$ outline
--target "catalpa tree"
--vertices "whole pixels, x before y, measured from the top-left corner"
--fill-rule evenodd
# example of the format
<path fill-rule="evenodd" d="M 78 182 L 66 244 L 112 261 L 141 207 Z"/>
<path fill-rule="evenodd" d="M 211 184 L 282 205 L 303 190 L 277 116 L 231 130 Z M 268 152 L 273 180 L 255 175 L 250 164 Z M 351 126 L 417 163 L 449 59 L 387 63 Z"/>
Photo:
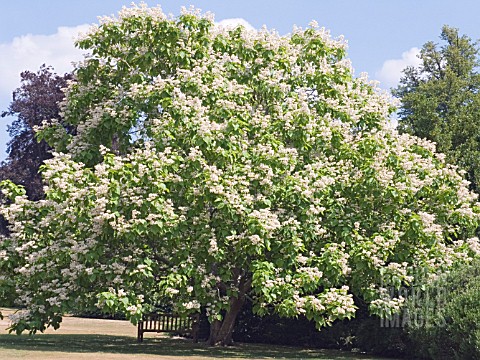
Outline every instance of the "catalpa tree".
<path fill-rule="evenodd" d="M 122 312 L 135 323 L 155 305 L 168 303 L 181 315 L 206 310 L 211 326 L 209 344 L 229 344 L 236 316 L 248 300 L 257 314 L 275 313 L 287 317 L 305 316 L 321 327 L 355 315 L 355 298 L 368 303 L 371 313 L 386 317 L 401 308 L 403 297 L 391 297 L 386 288 L 412 284 L 417 268 L 434 275 L 459 260 L 467 260 L 480 250 L 474 234 L 480 215 L 476 198 L 461 175 L 436 152 L 433 144 L 405 134 L 400 135 L 386 125 L 393 106 L 364 76 L 356 78 L 345 55 L 346 45 L 341 39 L 333 39 L 314 23 L 283 37 L 270 30 L 250 31 L 242 27 L 230 29 L 217 27 L 210 16 L 188 9 L 176 18 L 165 16 L 160 9 L 141 5 L 123 9 L 116 18 L 107 18 L 77 43 L 80 48 L 90 50 L 91 55 L 78 65 L 61 107 L 64 122 L 77 128 L 76 134 L 68 134 L 53 121 L 46 121 L 39 134 L 58 150 L 43 166 L 46 199 L 35 202 L 27 200 L 21 187 L 4 182 L 4 192 L 12 201 L 1 209 L 11 225 L 11 237 L 3 239 L 0 246 L 0 292 L 13 298 L 26 309 L 13 316 L 12 331 L 42 331 L 48 326 L 58 327 L 65 312 L 97 309 Z"/>

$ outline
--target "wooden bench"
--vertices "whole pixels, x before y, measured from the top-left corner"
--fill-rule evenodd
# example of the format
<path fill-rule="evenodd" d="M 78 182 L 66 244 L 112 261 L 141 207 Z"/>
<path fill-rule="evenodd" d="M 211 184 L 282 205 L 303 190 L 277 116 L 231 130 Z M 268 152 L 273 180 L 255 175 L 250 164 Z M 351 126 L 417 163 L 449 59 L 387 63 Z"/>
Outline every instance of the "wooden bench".
<path fill-rule="evenodd" d="M 195 343 L 198 342 L 198 334 L 199 314 L 188 316 L 181 316 L 169 313 L 153 313 L 151 314 L 145 314 L 137 326 L 138 330 L 137 337 L 137 342 L 143 342 L 143 337 L 144 333 L 148 332 L 163 333 L 161 332 L 178 334 L 182 336 L 191 335 Z"/>

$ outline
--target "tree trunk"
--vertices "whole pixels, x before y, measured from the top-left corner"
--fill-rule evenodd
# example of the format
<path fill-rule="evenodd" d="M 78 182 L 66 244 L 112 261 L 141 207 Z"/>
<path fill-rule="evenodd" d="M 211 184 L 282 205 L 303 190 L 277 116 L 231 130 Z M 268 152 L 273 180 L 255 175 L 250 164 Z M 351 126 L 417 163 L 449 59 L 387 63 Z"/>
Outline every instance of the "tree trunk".
<path fill-rule="evenodd" d="M 208 345 L 213 346 L 215 345 L 217 340 L 217 336 L 219 332 L 222 322 L 218 320 L 214 320 L 210 325 L 210 331 L 209 338 L 207 341 Z"/>
<path fill-rule="evenodd" d="M 232 341 L 232 336 L 235 324 L 236 319 L 242 308 L 244 304 L 245 300 L 245 296 L 243 295 L 238 298 L 230 297 L 230 308 L 225 315 L 223 321 L 216 320 L 211 324 L 210 331 L 210 336 L 208 340 L 208 344 L 212 346 L 219 345 L 226 346 L 231 345 Z"/>
<path fill-rule="evenodd" d="M 238 274 L 239 280 L 238 286 L 239 292 L 237 297 L 231 296 L 229 300 L 229 309 L 224 316 L 223 321 L 215 320 L 211 325 L 210 336 L 207 342 L 210 346 L 220 345 L 224 346 L 231 345 L 232 341 L 232 336 L 237 316 L 242 309 L 246 298 L 246 293 L 251 289 L 251 279 L 245 279 L 245 277 Z"/>

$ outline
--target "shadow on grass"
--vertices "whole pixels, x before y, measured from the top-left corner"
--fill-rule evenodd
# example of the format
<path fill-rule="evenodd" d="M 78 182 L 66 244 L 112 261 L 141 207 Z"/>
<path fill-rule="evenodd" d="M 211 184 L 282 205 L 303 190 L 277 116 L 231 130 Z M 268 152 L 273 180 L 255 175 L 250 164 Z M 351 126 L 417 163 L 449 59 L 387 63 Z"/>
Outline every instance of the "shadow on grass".
<path fill-rule="evenodd" d="M 34 351 L 58 351 L 76 353 L 107 353 L 130 354 L 146 354 L 183 357 L 192 356 L 199 356 L 217 358 L 255 358 L 260 359 L 264 358 L 289 359 L 333 359 L 337 360 L 368 359 L 379 359 L 371 357 L 329 350 L 307 350 L 299 348 L 254 344 L 239 344 L 229 347 L 209 347 L 202 343 L 194 344 L 190 340 L 174 338 L 146 338 L 143 343 L 137 343 L 135 338 L 123 336 L 95 335 L 72 335 L 50 334 L 41 334 L 36 336 L 22 335 L 0 335 L 0 348 L 8 349 Z"/>

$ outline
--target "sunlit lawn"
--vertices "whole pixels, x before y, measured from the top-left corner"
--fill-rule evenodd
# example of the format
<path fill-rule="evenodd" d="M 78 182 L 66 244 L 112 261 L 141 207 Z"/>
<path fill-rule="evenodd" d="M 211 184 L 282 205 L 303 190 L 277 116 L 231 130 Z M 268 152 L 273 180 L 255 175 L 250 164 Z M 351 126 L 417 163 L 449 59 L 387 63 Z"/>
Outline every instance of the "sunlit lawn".
<path fill-rule="evenodd" d="M 195 344 L 189 340 L 157 334 L 145 334 L 145 341 L 140 344 L 136 342 L 136 327 L 125 321 L 86 319 L 70 317 L 65 317 L 61 327 L 58 331 L 49 330 L 44 334 L 39 334 L 32 337 L 27 335 L 18 336 L 9 334 L 4 330 L 8 325 L 7 318 L 0 322 L 0 359 L 93 359 L 111 360 L 124 359 L 189 359 L 196 360 L 212 358 L 221 359 L 233 359 L 237 358 L 252 359 L 348 359 L 381 360 L 379 358 L 329 350 L 309 349 L 268 345 L 252 344 L 238 344 L 234 346 L 225 348 L 210 348 L 201 343 Z"/>

